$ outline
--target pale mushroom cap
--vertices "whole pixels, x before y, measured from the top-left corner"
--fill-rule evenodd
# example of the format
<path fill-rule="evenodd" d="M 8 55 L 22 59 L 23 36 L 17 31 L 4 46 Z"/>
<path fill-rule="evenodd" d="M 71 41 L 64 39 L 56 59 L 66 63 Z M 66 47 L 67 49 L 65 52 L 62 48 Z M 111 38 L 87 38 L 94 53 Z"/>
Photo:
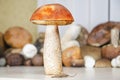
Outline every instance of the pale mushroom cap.
<path fill-rule="evenodd" d="M 49 4 L 42 6 L 37 9 L 33 14 L 30 20 L 32 22 L 36 24 L 47 25 L 45 24 L 50 25 L 62 25 L 71 24 L 74 20 L 72 15 L 69 10 L 60 4 Z"/>

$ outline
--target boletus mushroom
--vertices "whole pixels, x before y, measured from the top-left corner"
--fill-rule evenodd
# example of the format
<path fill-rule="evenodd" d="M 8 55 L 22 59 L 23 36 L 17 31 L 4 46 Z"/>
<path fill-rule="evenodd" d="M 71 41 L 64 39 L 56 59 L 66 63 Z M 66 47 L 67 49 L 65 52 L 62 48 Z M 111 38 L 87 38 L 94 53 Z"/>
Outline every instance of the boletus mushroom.
<path fill-rule="evenodd" d="M 81 63 L 85 62 L 83 60 L 83 58 L 81 52 L 81 51 L 80 47 L 76 46 L 71 46 L 73 47 L 70 47 L 64 50 L 62 54 L 62 59 L 64 66 L 68 67 L 75 66 L 78 62 Z M 81 65 L 82 64 L 80 64 L 80 65 Z"/>
<path fill-rule="evenodd" d="M 95 64 L 95 67 L 98 68 L 110 68 L 111 67 L 111 63 L 110 60 L 102 58 L 102 59 L 97 60 Z"/>
<path fill-rule="evenodd" d="M 102 46 L 110 41 L 110 37 L 111 31 L 110 33 L 111 29 L 113 29 L 115 27 L 117 27 L 115 26 L 120 24 L 116 22 L 106 22 L 101 24 L 100 24 L 95 27 L 91 32 L 88 37 L 87 41 L 89 45 L 96 46 L 96 47 L 101 46 Z"/>
<path fill-rule="evenodd" d="M 45 73 L 48 75 L 56 75 L 54 76 L 58 75 L 59 76 L 63 74 L 62 72 L 63 72 L 62 66 L 61 51 L 60 37 L 59 36 L 58 25 L 64 25 L 71 24 L 74 20 L 72 15 L 69 10 L 60 4 L 48 4 L 44 5 L 37 9 L 33 14 L 30 20 L 32 22 L 36 24 L 43 25 L 47 25 L 47 28 L 45 34 L 44 48 L 44 52 L 43 56 L 44 60 L 44 65 Z"/>
<path fill-rule="evenodd" d="M 13 26 L 15 27 L 10 27 L 4 34 L 4 39 L 7 44 L 8 45 L 13 48 L 21 48 L 22 49 L 23 48 L 25 44 L 33 42 L 32 41 L 32 36 L 30 32 L 23 28 L 18 26 Z"/>
<path fill-rule="evenodd" d="M 120 46 L 118 45 L 119 35 L 119 29 L 117 28 L 113 28 L 111 31 L 111 44 L 106 45 L 102 47 L 102 57 L 106 58 L 111 60 L 112 59 L 118 56 L 119 54 L 120 56 Z"/>

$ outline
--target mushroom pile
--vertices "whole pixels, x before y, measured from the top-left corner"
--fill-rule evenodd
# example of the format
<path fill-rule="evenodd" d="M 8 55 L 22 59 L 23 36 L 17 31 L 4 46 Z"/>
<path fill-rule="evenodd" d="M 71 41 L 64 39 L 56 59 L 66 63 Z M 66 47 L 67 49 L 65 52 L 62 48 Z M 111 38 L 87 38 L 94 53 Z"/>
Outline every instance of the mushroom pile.
<path fill-rule="evenodd" d="M 114 67 L 114 64 L 117 68 L 118 65 L 117 64 L 120 63 L 120 61 L 117 59 L 116 59 L 120 54 L 120 48 L 118 42 L 119 44 L 119 37 L 120 23 L 118 22 L 105 22 L 107 23 L 103 23 L 98 25 L 93 29 L 89 35 L 88 39 L 88 43 L 90 46 L 94 46 L 100 48 L 101 50 L 101 58 L 97 60 L 96 59 L 95 67 L 105 67 L 103 68 L 108 67 Z M 117 63 L 116 62 L 117 60 Z"/>
<path fill-rule="evenodd" d="M 81 51 L 81 46 L 85 46 L 87 43 L 88 33 L 87 29 L 82 26 L 83 25 L 72 23 L 74 24 L 69 25 L 69 27 L 64 34 L 61 39 L 62 49 L 62 55 L 63 65 L 67 67 L 72 67 L 70 66 L 77 67 L 82 67 L 84 66 L 84 62 L 83 57 Z"/>
<path fill-rule="evenodd" d="M 0 65 L 1 67 L 6 66 L 24 66 L 22 65 L 27 66 L 41 66 L 43 65 L 43 61 L 42 54 L 37 50 L 37 46 L 33 44 L 32 43 L 32 37 L 31 33 L 22 27 L 18 26 L 14 26 L 9 28 L 4 32 L 6 33 L 0 33 Z"/>
<path fill-rule="evenodd" d="M 64 35 L 63 35 L 61 43 L 62 43 L 62 48 L 63 52 L 62 54 L 64 67 L 65 66 L 69 67 L 73 64 L 81 65 L 81 63 L 83 63 L 82 67 L 83 66 L 87 68 L 92 67 L 99 67 L 103 68 L 110 67 L 115 67 L 111 64 L 114 64 L 114 66 L 117 59 L 117 63 L 116 63 L 117 65 L 119 61 L 120 60 L 116 57 L 120 55 L 120 49 L 118 44 L 119 42 L 119 37 L 120 23 L 118 22 L 107 22 L 97 25 L 88 35 L 88 37 L 83 41 L 87 41 L 85 45 L 81 45 L 80 41 L 76 40 L 76 38 L 79 34 L 79 33 L 81 34 L 79 29 L 81 29 L 82 28 L 77 25 L 74 25 L 72 23 L 71 27 L 70 26 Z M 80 50 L 77 50 L 73 47 L 77 47 L 75 46 L 79 47 Z M 77 52 L 79 52 L 79 59 L 78 57 Z M 72 26 L 76 27 L 74 29 Z M 84 59 L 82 62 L 81 59 Z M 111 44 L 109 43 L 111 40 Z M 111 59 L 115 58 L 114 59 L 114 60 Z M 77 44 L 80 43 L 79 45 Z M 85 34 L 84 35 L 85 37 Z M 75 52 L 76 51 L 76 54 Z"/>

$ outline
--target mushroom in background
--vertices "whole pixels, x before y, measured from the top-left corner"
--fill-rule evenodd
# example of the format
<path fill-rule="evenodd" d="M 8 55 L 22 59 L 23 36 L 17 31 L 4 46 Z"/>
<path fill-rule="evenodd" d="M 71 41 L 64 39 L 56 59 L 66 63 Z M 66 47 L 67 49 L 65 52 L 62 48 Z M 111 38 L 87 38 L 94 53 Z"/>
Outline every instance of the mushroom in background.
<path fill-rule="evenodd" d="M 4 36 L 3 33 L 0 32 L 0 57 L 4 55 L 4 52 L 6 48 L 3 37 Z"/>
<path fill-rule="evenodd" d="M 72 67 L 83 67 L 85 63 L 84 60 L 85 59 L 74 59 L 73 61 L 72 59 L 71 65 L 72 63 Z"/>
<path fill-rule="evenodd" d="M 87 56 L 91 56 L 92 57 L 96 60 L 102 59 L 101 58 L 101 48 L 92 46 L 85 45 L 87 46 L 83 46 L 79 47 L 81 48 L 81 53 L 83 56 L 83 57 Z"/>
<path fill-rule="evenodd" d="M 71 24 L 64 34 L 62 38 L 61 39 L 61 44 L 63 44 L 73 40 L 77 39 L 77 38 L 79 35 L 81 30 L 81 26 L 79 26 L 75 24 Z"/>
<path fill-rule="evenodd" d="M 118 56 L 119 54 L 120 56 L 120 46 L 118 45 L 119 35 L 119 29 L 117 28 L 113 28 L 111 31 L 111 44 L 106 45 L 102 47 L 102 57 L 105 58 L 110 59 L 110 60 Z"/>
<path fill-rule="evenodd" d="M 23 65 L 24 60 L 25 60 L 23 55 L 21 55 L 22 51 L 22 49 L 11 48 L 7 49 L 4 53 L 4 57 L 6 60 L 6 65 L 13 66 L 19 66 Z"/>
<path fill-rule="evenodd" d="M 13 27 L 12 27 L 7 30 L 4 34 L 4 39 L 5 41 L 10 47 L 15 48 L 23 48 L 24 45 L 28 43 L 31 43 L 32 41 L 32 36 L 28 31 L 21 27 L 17 26 Z"/>
<path fill-rule="evenodd" d="M 6 65 L 6 61 L 5 57 L 0 57 L 0 67 L 4 67 Z"/>
<path fill-rule="evenodd" d="M 89 33 L 87 29 L 81 25 L 79 24 L 77 25 L 81 27 L 81 28 L 80 32 L 76 40 L 79 42 L 80 46 L 84 46 L 87 45 L 87 41 Z"/>
<path fill-rule="evenodd" d="M 6 56 L 10 54 L 8 53 L 15 54 L 21 54 L 22 53 L 22 49 L 20 49 L 10 48 L 6 50 L 3 55 Z"/>
<path fill-rule="evenodd" d="M 42 50 L 41 49 L 43 48 L 44 43 L 45 33 L 44 32 L 40 32 L 39 35 L 34 44 L 36 46 L 38 53 L 44 53 L 40 51 Z"/>
<path fill-rule="evenodd" d="M 75 46 L 80 47 L 80 45 L 78 41 L 76 40 L 72 40 L 67 42 L 63 44 L 62 45 L 62 51 L 63 51 L 68 48 Z"/>
<path fill-rule="evenodd" d="M 5 50 L 5 46 L 3 38 L 3 33 L 0 32 L 0 56 L 3 55 L 3 54 Z"/>
<path fill-rule="evenodd" d="M 85 56 L 84 59 L 85 64 L 84 64 L 86 68 L 93 68 L 95 66 L 95 62 L 96 62 L 94 58 L 90 56 Z"/>
<path fill-rule="evenodd" d="M 32 44 L 27 44 L 23 47 L 21 55 L 22 54 L 26 59 L 33 58 L 37 53 L 37 48 Z"/>
<path fill-rule="evenodd" d="M 97 68 L 110 68 L 111 67 L 111 63 L 110 60 L 106 59 L 100 59 L 96 61 L 95 66 Z"/>
<path fill-rule="evenodd" d="M 43 56 L 41 54 L 37 54 L 32 58 L 32 62 L 33 66 L 43 66 Z"/>
<path fill-rule="evenodd" d="M 82 62 L 83 58 L 81 54 L 81 50 L 80 47 L 76 46 L 72 46 L 74 47 L 70 47 L 64 50 L 62 54 L 62 59 L 64 66 L 69 67 L 73 66 L 78 65 L 77 63 L 81 63 L 79 65 L 83 66 L 81 65 L 83 65 L 83 60 Z M 81 61 L 80 62 L 80 60 L 81 60 Z"/>
<path fill-rule="evenodd" d="M 7 65 L 12 66 L 20 66 L 24 64 L 24 60 L 25 60 L 23 56 L 20 54 L 16 53 L 12 54 L 14 53 L 8 53 L 10 54 L 6 55 L 6 59 Z"/>
<path fill-rule="evenodd" d="M 71 24 L 69 28 L 67 29 L 65 33 L 61 39 L 62 49 L 62 51 L 66 49 L 67 48 L 74 46 L 79 46 L 79 47 L 87 44 L 88 33 L 87 29 L 86 29 L 82 26 L 79 24 Z"/>
<path fill-rule="evenodd" d="M 110 32 L 112 28 L 116 27 L 115 26 L 120 24 L 120 23 L 114 22 L 105 22 L 107 23 L 103 23 L 96 26 L 91 32 L 88 37 L 87 41 L 89 45 L 95 46 L 99 47 L 97 46 L 101 46 L 109 42 L 110 40 L 110 36 L 111 32 Z"/>
<path fill-rule="evenodd" d="M 4 55 L 4 51 L 3 47 L 0 46 L 0 57 Z"/>
<path fill-rule="evenodd" d="M 61 47 L 59 33 L 58 29 L 58 25 L 64 25 L 71 24 L 74 20 L 71 13 L 70 14 L 69 10 L 60 4 L 47 4 L 45 5 L 44 5 L 37 9 L 33 14 L 30 20 L 32 22 L 36 24 L 43 25 L 47 25 L 47 28 L 45 34 L 44 49 L 44 55 L 43 53 L 44 60 L 44 64 L 45 74 L 50 75 L 56 76 L 57 77 L 62 75 L 63 76 L 62 62 L 61 53 Z"/>
<path fill-rule="evenodd" d="M 112 67 L 116 68 L 116 67 L 120 68 L 120 55 L 118 56 L 117 57 L 112 59 L 111 62 Z"/>
<path fill-rule="evenodd" d="M 32 60 L 30 59 L 26 59 L 24 62 L 24 66 L 32 66 L 33 64 L 32 65 Z"/>

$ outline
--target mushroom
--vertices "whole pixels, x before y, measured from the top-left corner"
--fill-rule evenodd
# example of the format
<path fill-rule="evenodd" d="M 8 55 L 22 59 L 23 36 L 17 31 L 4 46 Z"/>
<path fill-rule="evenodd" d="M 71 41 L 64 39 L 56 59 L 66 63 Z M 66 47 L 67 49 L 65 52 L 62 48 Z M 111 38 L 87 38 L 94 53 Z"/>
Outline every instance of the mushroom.
<path fill-rule="evenodd" d="M 24 61 L 24 59 L 23 55 L 16 53 L 12 54 L 14 53 L 9 53 L 9 54 L 4 57 L 6 57 L 6 61 L 7 65 L 12 66 L 19 66 L 23 65 Z"/>
<path fill-rule="evenodd" d="M 61 48 L 62 46 L 62 51 L 64 51 L 66 49 L 71 47 L 76 46 L 80 47 L 80 45 L 78 41 L 76 40 L 72 40 L 70 41 L 69 41 L 63 44 L 62 44 Z"/>
<path fill-rule="evenodd" d="M 84 59 L 85 64 L 83 65 L 87 68 L 93 68 L 95 64 L 95 59 L 93 57 L 89 56 L 85 56 Z"/>
<path fill-rule="evenodd" d="M 114 67 L 120 67 L 120 55 L 118 56 L 117 57 L 112 59 L 111 62 L 112 67 L 116 68 Z"/>
<path fill-rule="evenodd" d="M 34 44 L 37 49 L 38 52 L 36 53 L 42 53 L 40 51 L 43 47 L 44 42 L 45 34 L 44 32 L 41 32 L 37 35 L 39 35 Z"/>
<path fill-rule="evenodd" d="M 81 31 L 81 28 L 83 27 L 76 25 L 78 24 L 73 24 L 75 23 L 71 24 L 69 28 L 68 28 L 64 34 L 61 39 L 61 43 L 62 45 L 66 43 L 67 42 L 77 39 L 77 38 L 79 35 Z"/>
<path fill-rule="evenodd" d="M 6 65 L 6 61 L 5 57 L 0 57 L 0 67 L 2 67 Z"/>
<path fill-rule="evenodd" d="M 111 63 L 110 60 L 102 58 L 102 59 L 97 60 L 95 64 L 95 67 L 98 68 L 106 68 L 111 67 Z"/>
<path fill-rule="evenodd" d="M 76 61 L 74 60 L 82 60 L 83 59 L 81 54 L 81 50 L 80 47 L 76 46 L 71 46 L 73 47 L 70 47 L 64 50 L 62 54 L 62 59 L 64 66 L 69 67 L 75 64 L 74 63 L 74 61 L 76 65 Z"/>
<path fill-rule="evenodd" d="M 0 55 L 1 53 L 2 55 L 5 50 L 5 44 L 3 38 L 4 34 L 3 36 L 3 33 L 0 32 Z"/>
<path fill-rule="evenodd" d="M 102 46 L 110 41 L 110 33 L 111 35 L 110 30 L 114 28 L 118 25 L 120 24 L 120 23 L 114 22 L 109 22 L 111 21 L 107 22 L 97 25 L 91 32 L 88 37 L 88 41 L 87 39 L 88 44 L 94 46 L 99 47 L 97 46 Z"/>
<path fill-rule="evenodd" d="M 56 75 L 58 76 L 63 75 L 62 63 L 61 54 L 61 47 L 59 33 L 58 29 L 58 25 L 64 25 L 71 24 L 74 20 L 72 16 L 72 15 L 69 10 L 60 4 L 48 4 L 44 5 L 37 9 L 33 14 L 30 20 L 32 22 L 36 24 L 43 25 L 47 25 L 47 28 L 45 34 L 44 48 L 44 52 L 43 56 L 44 60 L 44 65 L 45 73 L 48 75 L 52 75 L 56 76 Z"/>
<path fill-rule="evenodd" d="M 14 26 L 14 27 L 7 28 L 9 29 L 5 31 L 4 35 L 4 39 L 7 45 L 8 45 L 13 48 L 21 48 L 22 49 L 23 48 L 25 44 L 33 42 L 32 41 L 32 36 L 30 32 L 23 28 L 18 26 Z"/>
<path fill-rule="evenodd" d="M 32 60 L 30 59 L 26 59 L 24 62 L 24 66 L 32 66 Z"/>
<path fill-rule="evenodd" d="M 78 24 L 73 24 L 75 23 L 71 24 L 69 28 L 67 29 L 65 33 L 61 39 L 62 50 L 63 52 L 64 48 L 68 47 L 65 45 L 68 45 L 71 44 L 69 45 L 73 44 L 71 45 L 76 44 L 82 46 L 87 44 L 88 33 L 87 29 L 85 29 L 82 25 Z"/>
<path fill-rule="evenodd" d="M 79 47 L 81 48 L 81 53 L 83 57 L 87 56 L 91 56 L 92 57 L 96 60 L 102 59 L 101 58 L 101 48 L 92 46 L 85 45 L 87 46 L 83 46 Z"/>
<path fill-rule="evenodd" d="M 106 58 L 111 60 L 112 59 L 116 57 L 120 54 L 120 46 L 118 45 L 119 35 L 119 29 L 117 28 L 113 28 L 111 31 L 111 44 L 107 45 L 108 46 L 103 46 L 102 49 L 102 57 Z"/>
<path fill-rule="evenodd" d="M 73 59 L 75 60 L 71 60 L 73 61 L 71 62 L 73 67 L 83 67 L 84 65 L 84 59 Z"/>
<path fill-rule="evenodd" d="M 33 66 L 42 66 L 43 64 L 43 56 L 41 54 L 37 54 L 32 58 L 32 62 Z"/>
<path fill-rule="evenodd" d="M 21 55 L 22 54 L 26 59 L 33 58 L 37 53 L 37 48 L 32 44 L 27 44 L 23 47 Z"/>

